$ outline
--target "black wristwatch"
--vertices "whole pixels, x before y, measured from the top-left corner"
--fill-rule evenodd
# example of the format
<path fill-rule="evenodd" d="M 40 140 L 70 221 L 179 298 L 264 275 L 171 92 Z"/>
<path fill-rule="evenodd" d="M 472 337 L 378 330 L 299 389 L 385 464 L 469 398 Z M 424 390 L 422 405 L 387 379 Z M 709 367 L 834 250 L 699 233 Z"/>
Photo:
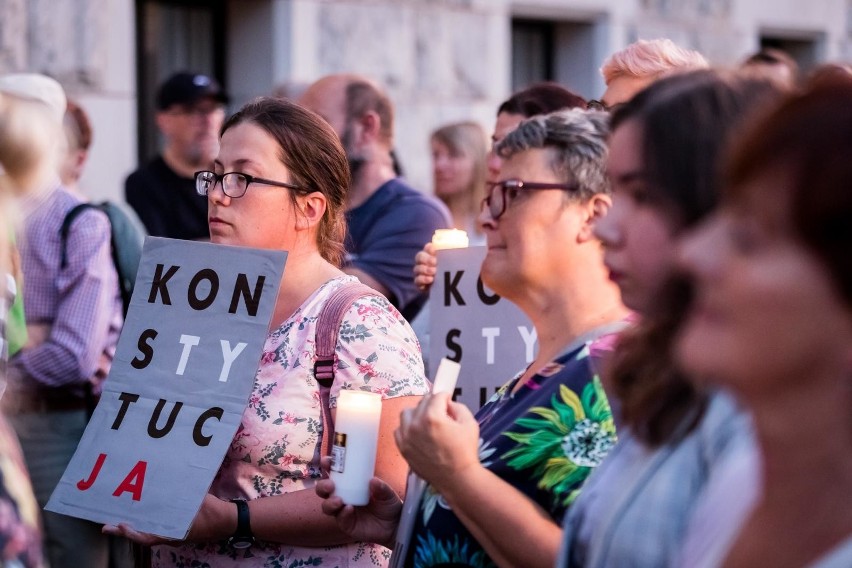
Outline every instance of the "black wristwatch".
<path fill-rule="evenodd" d="M 228 543 L 232 548 L 239 549 L 244 549 L 253 545 L 255 539 L 251 530 L 250 521 L 249 508 L 247 502 L 241 499 L 232 499 L 231 501 L 237 506 L 237 528 L 233 535 L 228 539 Z"/>

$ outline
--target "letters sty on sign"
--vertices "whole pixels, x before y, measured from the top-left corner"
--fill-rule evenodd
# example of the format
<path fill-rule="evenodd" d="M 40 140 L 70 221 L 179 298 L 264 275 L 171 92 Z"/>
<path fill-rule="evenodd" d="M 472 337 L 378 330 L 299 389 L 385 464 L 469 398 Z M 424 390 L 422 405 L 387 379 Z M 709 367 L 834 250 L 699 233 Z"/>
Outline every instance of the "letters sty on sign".
<path fill-rule="evenodd" d="M 462 364 L 454 398 L 475 412 L 504 384 L 533 360 L 538 347 L 535 329 L 524 313 L 516 306 L 487 288 L 480 280 L 480 267 L 486 255 L 486 247 L 437 250 L 437 274 L 430 291 L 429 367 L 434 369 L 443 357 Z"/>
<path fill-rule="evenodd" d="M 163 537 L 184 539 L 236 432 L 253 386 L 284 268 L 287 253 L 197 242 L 147 237 L 131 302 L 104 391 L 74 455 L 45 509 L 105 524 L 129 523 L 135 529 Z"/>

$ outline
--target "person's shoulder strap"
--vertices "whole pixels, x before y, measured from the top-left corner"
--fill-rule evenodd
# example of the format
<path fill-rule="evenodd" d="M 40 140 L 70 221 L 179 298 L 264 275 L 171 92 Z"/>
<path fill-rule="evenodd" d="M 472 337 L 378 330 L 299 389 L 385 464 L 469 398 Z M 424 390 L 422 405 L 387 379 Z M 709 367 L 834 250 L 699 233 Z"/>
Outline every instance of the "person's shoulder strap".
<path fill-rule="evenodd" d="M 334 359 L 339 330 L 345 314 L 355 301 L 363 297 L 379 294 L 375 290 L 359 282 L 355 281 L 345 283 L 334 291 L 325 303 L 317 320 L 316 329 L 315 347 L 316 355 L 314 366 L 315 378 L 319 384 L 323 427 L 323 437 L 321 447 L 321 455 L 328 455 L 330 449 L 332 422 L 329 404 L 330 392 L 334 378 Z"/>
<path fill-rule="evenodd" d="M 65 269 L 68 263 L 67 254 L 67 242 L 71 226 L 74 220 L 87 209 L 92 208 L 99 208 L 97 205 L 83 202 L 76 205 L 67 213 L 60 228 L 60 268 Z"/>
<path fill-rule="evenodd" d="M 111 230 L 111 248 L 112 260 L 116 270 L 119 282 L 119 289 L 121 294 L 123 316 L 127 315 L 141 257 L 145 233 L 144 227 L 133 218 L 130 214 L 117 204 L 109 201 L 104 201 L 97 205 L 106 214 L 110 222 Z"/>

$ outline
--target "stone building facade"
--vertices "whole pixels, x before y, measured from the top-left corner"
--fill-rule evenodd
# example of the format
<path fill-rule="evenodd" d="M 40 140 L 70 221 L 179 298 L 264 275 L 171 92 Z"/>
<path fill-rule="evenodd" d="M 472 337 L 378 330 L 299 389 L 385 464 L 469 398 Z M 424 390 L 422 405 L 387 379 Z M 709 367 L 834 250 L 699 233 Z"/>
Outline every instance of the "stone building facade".
<path fill-rule="evenodd" d="M 93 198 L 121 199 L 124 177 L 157 149 L 153 122 L 153 94 L 157 81 L 174 71 L 189 68 L 215 74 L 232 94 L 234 108 L 254 96 L 270 93 L 277 87 L 293 92 L 325 73 L 347 71 L 367 74 L 386 85 L 398 109 L 396 133 L 398 151 L 409 178 L 424 191 L 431 191 L 428 132 L 446 122 L 473 118 L 490 130 L 497 105 L 516 88 L 538 79 L 555 79 L 587 97 L 597 97 L 604 88 L 597 69 L 607 55 L 639 38 L 668 37 L 682 45 L 700 50 L 716 65 L 732 65 L 762 45 L 781 47 L 791 53 L 804 68 L 828 60 L 852 61 L 852 0 L 512 0 L 0 0 L 0 73 L 27 70 L 43 72 L 58 78 L 94 119 L 95 140 L 90 162 L 81 184 Z"/>

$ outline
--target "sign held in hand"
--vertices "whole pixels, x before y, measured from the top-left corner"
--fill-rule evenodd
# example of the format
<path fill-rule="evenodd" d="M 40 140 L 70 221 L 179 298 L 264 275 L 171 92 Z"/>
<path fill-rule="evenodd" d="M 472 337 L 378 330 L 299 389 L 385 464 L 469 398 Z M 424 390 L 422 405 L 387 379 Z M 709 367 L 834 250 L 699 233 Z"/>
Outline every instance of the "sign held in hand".
<path fill-rule="evenodd" d="M 474 413 L 504 384 L 533 361 L 538 346 L 535 328 L 523 312 L 516 306 L 487 288 L 480 279 L 480 268 L 486 253 L 486 247 L 471 247 L 437 251 L 437 273 L 430 291 L 430 320 L 429 365 L 431 369 L 443 358 L 462 364 L 466 370 L 455 390 L 455 400 L 466 404 Z"/>
<path fill-rule="evenodd" d="M 76 452 L 45 509 L 105 524 L 127 523 L 137 530 L 169 538 L 184 539 L 237 430 L 250 395 L 283 273 L 287 253 L 150 237 L 145 242 L 131 304 L 103 392 Z"/>

